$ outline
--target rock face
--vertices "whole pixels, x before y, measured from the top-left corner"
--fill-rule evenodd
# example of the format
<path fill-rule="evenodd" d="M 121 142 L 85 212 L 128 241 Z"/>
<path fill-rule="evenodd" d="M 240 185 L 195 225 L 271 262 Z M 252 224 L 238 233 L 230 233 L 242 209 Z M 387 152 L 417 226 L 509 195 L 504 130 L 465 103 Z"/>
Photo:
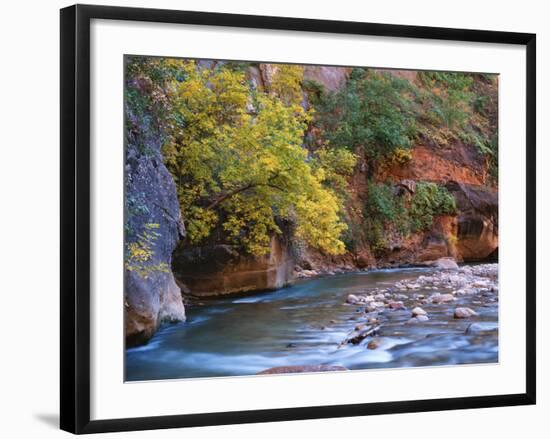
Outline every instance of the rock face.
<path fill-rule="evenodd" d="M 498 253 L 498 194 L 483 186 L 471 185 L 452 181 L 445 185 L 455 198 L 459 214 L 457 220 L 457 251 L 461 259 L 465 261 L 476 261 L 485 260 Z"/>
<path fill-rule="evenodd" d="M 376 180 L 383 181 L 390 176 L 394 181 L 403 180 L 445 182 L 453 180 L 475 185 L 481 185 L 486 183 L 487 175 L 482 161 L 477 153 L 460 142 L 456 142 L 451 148 L 442 148 L 419 144 L 412 149 L 412 158 L 410 163 L 406 166 L 395 165 L 391 167 L 380 170 Z"/>
<path fill-rule="evenodd" d="M 378 258 L 376 266 L 424 265 L 433 263 L 441 259 L 460 259 L 456 251 L 456 247 L 452 239 L 457 233 L 457 221 L 456 216 L 446 215 L 434 217 L 432 227 L 426 231 L 412 234 L 405 238 L 397 236 L 391 239 L 384 255 Z"/>
<path fill-rule="evenodd" d="M 304 70 L 304 79 L 314 81 L 325 87 L 328 91 L 336 91 L 344 84 L 352 70 L 351 68 L 334 67 L 324 66 L 306 66 Z"/>
<path fill-rule="evenodd" d="M 126 252 L 128 253 L 128 243 L 135 243 L 139 246 L 148 248 L 149 255 L 146 261 L 126 263 L 124 290 L 125 298 L 125 331 L 127 347 L 146 342 L 162 322 L 185 320 L 185 312 L 180 289 L 176 284 L 170 269 L 172 252 L 180 238 L 184 233 L 174 181 L 164 165 L 160 150 L 160 142 L 152 120 L 137 116 L 131 108 L 127 108 L 127 124 L 131 127 L 128 131 L 125 162 L 125 216 Z M 132 86 L 139 90 L 148 84 L 133 83 Z M 141 237 L 149 235 L 149 244 L 145 244 Z"/>
<path fill-rule="evenodd" d="M 278 237 L 273 237 L 271 241 L 271 249 L 268 255 L 261 257 L 241 255 L 231 246 L 223 244 L 216 244 L 202 247 L 186 248 L 179 248 L 174 254 L 173 268 L 176 278 L 187 285 L 191 295 L 201 297 L 240 293 L 265 290 L 273 290 L 286 286 L 293 280 L 294 258 L 290 246 Z"/>
<path fill-rule="evenodd" d="M 309 65 L 304 67 L 304 81 L 313 81 L 322 86 L 327 90 L 332 91 L 336 91 L 343 86 L 352 70 L 351 68 L 343 67 L 317 66 Z M 258 85 L 269 86 L 272 82 L 278 68 L 278 64 L 268 64 L 260 63 L 258 67 L 254 67 L 249 71 L 249 75 L 254 82 Z"/>

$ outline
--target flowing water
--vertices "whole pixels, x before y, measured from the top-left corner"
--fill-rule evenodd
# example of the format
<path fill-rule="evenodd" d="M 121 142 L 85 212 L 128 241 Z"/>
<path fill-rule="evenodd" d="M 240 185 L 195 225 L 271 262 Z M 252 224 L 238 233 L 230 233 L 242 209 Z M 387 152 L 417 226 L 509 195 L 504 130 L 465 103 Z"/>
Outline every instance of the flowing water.
<path fill-rule="evenodd" d="M 421 305 L 429 313 L 430 321 L 414 324 L 404 324 L 411 316 L 410 309 L 416 304 L 411 298 L 403 301 L 408 310 L 385 310 L 382 314 L 385 320 L 376 338 L 380 345 L 375 349 L 366 348 L 372 336 L 357 345 L 348 344 L 340 345 L 358 324 L 366 320 L 363 307 L 345 304 L 347 294 L 360 294 L 372 288 L 390 286 L 397 281 L 431 273 L 429 269 L 396 269 L 335 275 L 330 277 L 297 281 L 293 286 L 273 292 L 208 301 L 204 304 L 186 307 L 188 319 L 185 323 L 163 326 L 146 345 L 126 350 L 126 381 L 238 375 L 250 375 L 275 366 L 316 365 L 340 365 L 350 369 L 389 368 L 498 362 L 498 302 L 480 303 L 470 296 L 460 298 L 451 304 Z M 468 306 L 475 309 L 479 315 L 465 320 L 452 318 L 456 306 Z M 478 323 L 476 334 L 465 334 L 466 330 L 472 322 Z M 434 294 L 434 290 L 420 291 L 414 293 Z M 441 288 L 442 293 L 451 292 Z"/>

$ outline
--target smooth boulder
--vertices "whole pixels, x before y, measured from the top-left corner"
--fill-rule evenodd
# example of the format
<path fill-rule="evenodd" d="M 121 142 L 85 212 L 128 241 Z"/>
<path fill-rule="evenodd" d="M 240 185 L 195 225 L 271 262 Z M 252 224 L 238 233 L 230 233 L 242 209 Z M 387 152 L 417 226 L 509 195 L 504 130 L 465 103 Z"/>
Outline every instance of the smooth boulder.
<path fill-rule="evenodd" d="M 448 257 L 444 257 L 436 260 L 432 265 L 434 267 L 438 269 L 445 270 L 458 270 L 459 268 L 458 264 L 456 262 L 453 258 Z"/>
<path fill-rule="evenodd" d="M 454 314 L 454 318 L 458 319 L 462 319 L 467 318 L 478 315 L 475 311 L 470 308 L 464 307 L 460 307 L 455 309 Z"/>
<path fill-rule="evenodd" d="M 427 312 L 423 309 L 420 307 L 414 307 L 412 311 L 412 316 L 414 317 L 423 316 L 427 316 Z"/>

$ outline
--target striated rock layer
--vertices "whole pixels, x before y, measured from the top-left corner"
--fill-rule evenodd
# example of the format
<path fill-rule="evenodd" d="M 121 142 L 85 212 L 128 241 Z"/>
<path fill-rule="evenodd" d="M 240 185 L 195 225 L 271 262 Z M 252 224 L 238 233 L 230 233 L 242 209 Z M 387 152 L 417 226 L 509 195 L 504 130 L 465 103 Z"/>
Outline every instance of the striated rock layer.
<path fill-rule="evenodd" d="M 272 237 L 270 253 L 261 257 L 248 256 L 239 254 L 232 246 L 221 244 L 200 247 L 180 248 L 174 253 L 173 269 L 176 278 L 187 286 L 191 295 L 199 297 L 215 296 L 256 291 L 279 289 L 289 284 L 293 280 L 294 258 L 290 245 L 276 237 Z"/>

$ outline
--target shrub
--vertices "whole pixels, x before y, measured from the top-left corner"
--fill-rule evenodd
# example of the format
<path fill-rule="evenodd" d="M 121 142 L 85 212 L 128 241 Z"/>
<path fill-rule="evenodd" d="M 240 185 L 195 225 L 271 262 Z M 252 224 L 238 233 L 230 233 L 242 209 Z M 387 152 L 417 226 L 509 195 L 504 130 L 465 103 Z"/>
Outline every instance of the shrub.
<path fill-rule="evenodd" d="M 420 231 L 430 228 L 433 222 L 433 215 L 444 215 L 456 213 L 456 203 L 454 198 L 445 187 L 429 182 L 418 182 L 415 193 L 412 199 L 409 211 L 411 228 L 412 231 Z"/>
<path fill-rule="evenodd" d="M 317 116 L 315 120 L 316 125 L 323 131 L 325 139 L 334 147 L 346 148 L 352 151 L 363 147 L 369 160 L 375 162 L 389 155 L 396 149 L 408 149 L 411 145 L 411 140 L 416 134 L 416 126 L 409 96 L 411 89 L 409 82 L 385 73 L 378 73 L 372 70 L 356 68 L 352 73 L 345 87 L 336 93 L 323 93 L 313 100 Z"/>
<path fill-rule="evenodd" d="M 374 252 L 378 253 L 386 247 L 387 242 L 386 238 L 390 233 L 395 232 L 404 237 L 413 232 L 417 232 L 429 229 L 432 225 L 434 216 L 456 213 L 456 204 L 454 199 L 446 188 L 430 182 L 418 182 L 416 188 L 409 205 L 403 197 L 396 196 L 392 185 L 388 183 L 378 183 L 370 182 L 368 186 L 368 196 L 365 207 L 365 227 L 367 241 Z"/>
<path fill-rule="evenodd" d="M 385 162 L 386 165 L 393 166 L 403 166 L 409 163 L 412 159 L 412 153 L 411 149 L 396 148 L 389 156 Z"/>
<path fill-rule="evenodd" d="M 372 250 L 378 252 L 386 246 L 386 238 L 387 232 L 390 227 L 394 228 L 403 235 L 409 234 L 408 213 L 403 199 L 395 196 L 393 185 L 386 183 L 378 183 L 370 182 L 368 186 L 368 197 L 365 206 L 366 237 Z"/>

